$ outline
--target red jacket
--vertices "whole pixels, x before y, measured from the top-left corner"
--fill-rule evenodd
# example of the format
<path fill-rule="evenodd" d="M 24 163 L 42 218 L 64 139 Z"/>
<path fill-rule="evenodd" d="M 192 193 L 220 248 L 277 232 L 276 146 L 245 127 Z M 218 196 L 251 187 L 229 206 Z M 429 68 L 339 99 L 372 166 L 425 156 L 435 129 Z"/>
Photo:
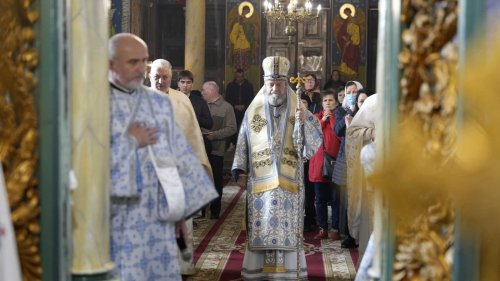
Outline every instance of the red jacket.
<path fill-rule="evenodd" d="M 320 182 L 324 183 L 331 182 L 331 178 L 322 178 L 323 156 L 323 149 L 330 155 L 336 158 L 340 148 L 340 139 L 334 132 L 335 113 L 324 122 L 322 121 L 323 115 L 323 109 L 321 112 L 314 115 L 319 119 L 322 129 L 323 135 L 323 139 L 324 147 L 322 144 L 314 155 L 309 161 L 309 182 Z"/>

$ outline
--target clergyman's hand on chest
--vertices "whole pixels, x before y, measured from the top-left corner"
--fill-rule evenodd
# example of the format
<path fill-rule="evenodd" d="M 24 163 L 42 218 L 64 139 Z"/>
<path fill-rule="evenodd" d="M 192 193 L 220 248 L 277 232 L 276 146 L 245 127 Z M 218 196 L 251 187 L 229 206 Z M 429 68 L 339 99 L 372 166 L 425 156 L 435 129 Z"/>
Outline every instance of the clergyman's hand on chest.
<path fill-rule="evenodd" d="M 144 147 L 148 145 L 151 145 L 156 143 L 158 139 L 158 135 L 159 129 L 157 128 L 150 128 L 145 126 L 147 125 L 143 122 L 133 122 L 129 127 L 127 133 L 128 131 L 128 134 L 135 138 L 138 144 L 138 148 L 140 148 Z"/>

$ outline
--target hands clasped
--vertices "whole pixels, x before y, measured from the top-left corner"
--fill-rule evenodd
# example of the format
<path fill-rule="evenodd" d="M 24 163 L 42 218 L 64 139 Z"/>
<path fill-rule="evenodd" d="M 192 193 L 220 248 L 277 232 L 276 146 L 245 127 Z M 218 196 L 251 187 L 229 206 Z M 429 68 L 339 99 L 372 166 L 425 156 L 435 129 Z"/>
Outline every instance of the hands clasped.
<path fill-rule="evenodd" d="M 325 110 L 323 113 L 322 121 L 325 122 L 328 118 L 332 116 L 332 112 L 329 110 Z"/>

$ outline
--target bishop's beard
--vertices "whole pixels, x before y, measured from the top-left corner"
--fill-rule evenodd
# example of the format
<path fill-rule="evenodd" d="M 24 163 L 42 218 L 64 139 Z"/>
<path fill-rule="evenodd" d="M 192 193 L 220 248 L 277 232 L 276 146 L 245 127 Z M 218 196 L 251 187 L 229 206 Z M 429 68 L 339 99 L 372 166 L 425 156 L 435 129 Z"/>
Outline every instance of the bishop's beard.
<path fill-rule="evenodd" d="M 286 99 L 286 94 L 280 95 L 276 93 L 270 93 L 272 94 L 268 96 L 268 102 L 270 106 L 277 107 L 281 106 L 285 101 Z"/>

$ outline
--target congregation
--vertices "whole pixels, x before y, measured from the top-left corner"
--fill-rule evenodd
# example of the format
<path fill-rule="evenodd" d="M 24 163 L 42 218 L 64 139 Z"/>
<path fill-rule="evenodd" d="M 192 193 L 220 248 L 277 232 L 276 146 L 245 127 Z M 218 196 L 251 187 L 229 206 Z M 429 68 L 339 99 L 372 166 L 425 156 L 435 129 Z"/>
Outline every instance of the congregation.
<path fill-rule="evenodd" d="M 295 92 L 289 82 L 290 61 L 285 57 L 273 56 L 265 58 L 262 63 L 264 85 L 257 93 L 239 68 L 224 93 L 215 81 L 205 81 L 200 91 L 192 89 L 194 78 L 189 70 L 180 71 L 174 84 L 172 65 L 166 59 L 158 59 L 148 64 L 148 47 L 142 39 L 129 33 L 118 33 L 109 40 L 109 80 L 111 87 L 111 146 L 112 150 L 111 233 L 111 255 L 116 267 L 113 274 L 121 280 L 181 280 L 183 275 L 193 275 L 195 271 L 192 257 L 193 217 L 219 220 L 224 183 L 224 157 L 228 151 L 235 154 L 229 176 L 247 193 L 245 221 L 247 240 L 241 275 L 244 280 L 307 280 L 307 268 L 303 245 L 303 233 L 315 232 L 314 239 L 342 240 L 342 248 L 359 248 L 360 256 L 364 253 L 372 230 L 370 204 L 360 160 L 362 146 L 375 142 L 374 113 L 363 114 L 364 103 L 371 96 L 358 81 L 342 82 L 339 70 L 333 70 L 322 91 L 320 82 L 313 73 L 305 74 L 305 83 Z M 143 85 L 146 71 L 150 82 L 150 88 Z"/>

